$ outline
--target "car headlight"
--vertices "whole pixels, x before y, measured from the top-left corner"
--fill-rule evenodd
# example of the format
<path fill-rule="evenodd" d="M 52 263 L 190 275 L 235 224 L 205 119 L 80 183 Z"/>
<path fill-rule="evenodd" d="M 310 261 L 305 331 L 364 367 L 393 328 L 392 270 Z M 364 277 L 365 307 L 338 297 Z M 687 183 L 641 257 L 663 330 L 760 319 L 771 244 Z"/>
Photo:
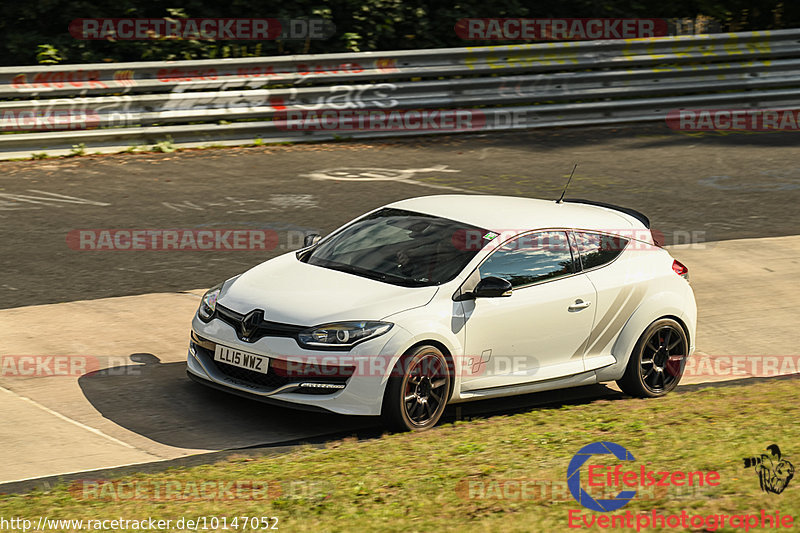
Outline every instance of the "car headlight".
<path fill-rule="evenodd" d="M 392 323 L 377 321 L 353 321 L 328 324 L 304 330 L 298 334 L 298 340 L 301 345 L 307 348 L 349 348 L 362 341 L 382 335 L 391 329 Z"/>
<path fill-rule="evenodd" d="M 217 300 L 219 296 L 222 287 L 222 283 L 213 287 L 206 292 L 201 299 L 201 302 L 198 311 L 198 317 L 202 320 L 206 322 L 210 321 L 215 312 Z"/>

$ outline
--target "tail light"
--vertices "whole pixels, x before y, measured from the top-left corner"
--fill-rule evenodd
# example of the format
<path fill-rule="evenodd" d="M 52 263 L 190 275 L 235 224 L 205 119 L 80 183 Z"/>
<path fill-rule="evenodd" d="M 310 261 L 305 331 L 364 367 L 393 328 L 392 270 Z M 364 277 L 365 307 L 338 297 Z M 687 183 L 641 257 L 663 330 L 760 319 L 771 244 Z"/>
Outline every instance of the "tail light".
<path fill-rule="evenodd" d="M 687 267 L 678 261 L 674 259 L 672 266 L 674 272 L 688 281 L 689 279 L 688 271 L 688 267 Z"/>

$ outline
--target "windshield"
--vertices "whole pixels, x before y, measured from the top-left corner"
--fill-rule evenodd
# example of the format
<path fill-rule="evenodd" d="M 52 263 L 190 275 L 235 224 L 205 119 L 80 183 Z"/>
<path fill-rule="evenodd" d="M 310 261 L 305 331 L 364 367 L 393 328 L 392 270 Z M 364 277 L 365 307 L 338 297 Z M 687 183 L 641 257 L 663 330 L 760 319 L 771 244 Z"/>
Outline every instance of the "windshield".
<path fill-rule="evenodd" d="M 356 221 L 297 257 L 310 264 L 342 271 L 397 285 L 412 286 L 425 286 L 442 284 L 453 279 L 495 234 L 480 228 L 438 217 L 394 208 L 384 208 Z"/>

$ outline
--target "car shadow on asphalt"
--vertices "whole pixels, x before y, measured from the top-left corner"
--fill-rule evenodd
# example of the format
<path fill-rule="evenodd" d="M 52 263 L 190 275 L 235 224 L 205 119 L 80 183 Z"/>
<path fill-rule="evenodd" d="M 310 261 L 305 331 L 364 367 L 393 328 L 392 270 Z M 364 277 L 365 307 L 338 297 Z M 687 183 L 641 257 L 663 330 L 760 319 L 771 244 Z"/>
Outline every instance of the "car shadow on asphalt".
<path fill-rule="evenodd" d="M 129 357 L 134 364 L 103 369 L 80 377 L 78 383 L 86 399 L 106 418 L 122 427 L 159 443 L 180 448 L 212 450 L 229 450 L 303 443 L 318 444 L 348 436 L 367 438 L 379 436 L 386 431 L 377 417 L 344 416 L 332 413 L 305 411 L 269 404 L 241 397 L 195 383 L 187 377 L 185 362 L 162 363 L 154 354 L 137 352 Z M 602 385 L 592 385 L 583 387 L 471 402 L 449 406 L 444 414 L 443 423 L 472 418 L 509 414 L 547 405 L 584 403 L 621 396 L 619 392 Z"/>
<path fill-rule="evenodd" d="M 106 418 L 120 426 L 159 443 L 180 448 L 222 450 L 280 447 L 298 444 L 321 444 L 346 437 L 375 438 L 386 432 L 379 418 L 336 415 L 332 413 L 303 411 L 259 402 L 200 385 L 187 378 L 185 362 L 162 363 L 153 353 L 136 353 L 129 357 L 135 364 L 104 369 L 80 377 L 78 383 L 87 400 Z M 448 406 L 440 423 L 508 415 L 545 407 L 585 404 L 600 400 L 612 400 L 626 398 L 623 393 L 603 383 L 565 389 L 476 401 Z M 679 394 L 705 388 L 726 387 L 778 379 L 798 379 L 797 375 L 774 378 L 751 378 L 721 382 L 682 385 L 675 391 Z"/>
<path fill-rule="evenodd" d="M 161 363 L 155 355 L 148 353 L 136 353 L 129 357 L 135 364 L 104 369 L 80 377 L 78 383 L 87 400 L 105 417 L 118 425 L 154 441 L 174 447 L 210 450 L 221 450 L 283 443 L 344 430 L 355 430 L 365 426 L 363 418 L 295 410 L 263 403 L 213 389 L 194 382 L 186 376 L 186 362 Z"/>

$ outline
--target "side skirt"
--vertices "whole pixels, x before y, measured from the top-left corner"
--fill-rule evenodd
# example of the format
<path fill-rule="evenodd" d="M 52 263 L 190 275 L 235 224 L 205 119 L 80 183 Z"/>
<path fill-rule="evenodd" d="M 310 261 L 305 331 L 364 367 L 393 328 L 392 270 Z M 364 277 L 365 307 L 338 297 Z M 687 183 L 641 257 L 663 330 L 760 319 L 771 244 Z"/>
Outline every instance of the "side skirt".
<path fill-rule="evenodd" d="M 588 371 L 570 376 L 540 381 L 534 383 L 520 384 L 505 386 L 471 390 L 460 393 L 458 398 L 453 398 L 449 403 L 454 404 L 460 402 L 480 399 L 501 397 L 518 395 L 550 390 L 588 385 L 598 383 L 595 371 Z"/>

